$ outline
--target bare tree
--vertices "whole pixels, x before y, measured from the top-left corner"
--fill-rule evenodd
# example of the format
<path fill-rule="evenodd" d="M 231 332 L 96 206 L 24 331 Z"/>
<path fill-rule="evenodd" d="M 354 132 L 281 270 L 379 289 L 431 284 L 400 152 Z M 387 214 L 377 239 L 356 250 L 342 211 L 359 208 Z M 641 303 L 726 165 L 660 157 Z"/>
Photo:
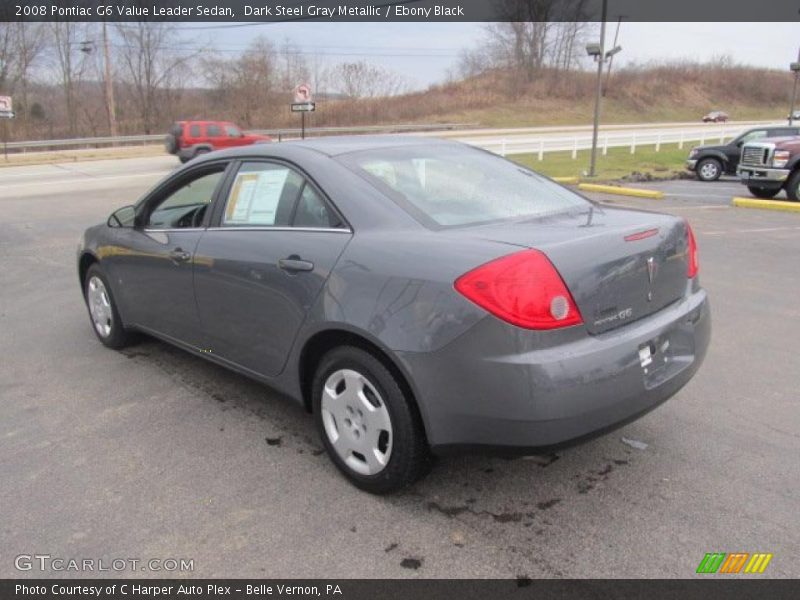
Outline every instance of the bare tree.
<path fill-rule="evenodd" d="M 587 0 L 498 0 L 497 7 L 505 21 L 489 25 L 487 29 L 489 36 L 488 52 L 493 65 L 513 69 L 523 76 L 527 81 L 531 81 L 542 68 L 570 69 L 575 65 L 581 36 L 586 29 Z"/>
<path fill-rule="evenodd" d="M 212 97 L 216 105 L 224 106 L 233 113 L 235 119 L 244 125 L 251 126 L 258 120 L 258 114 L 267 106 L 279 87 L 279 82 L 282 78 L 277 51 L 272 43 L 261 35 L 250 43 L 244 52 L 238 57 L 230 59 L 212 54 L 203 58 L 201 62 L 205 78 L 212 88 Z"/>
<path fill-rule="evenodd" d="M 44 46 L 44 37 L 42 33 L 42 25 L 37 23 L 13 22 L 0 22 L 0 90 L 10 93 L 20 91 L 22 95 L 21 102 L 23 116 L 28 103 L 27 93 L 30 80 L 32 67 L 39 56 Z"/>
<path fill-rule="evenodd" d="M 394 72 L 379 66 L 374 65 L 362 60 L 363 61 L 341 63 L 332 68 L 331 75 L 332 84 L 337 87 L 339 91 L 349 98 L 379 97 L 396 95 L 405 88 L 405 83 L 401 77 Z"/>
<path fill-rule="evenodd" d="M 184 83 L 189 77 L 189 64 L 198 52 L 189 52 L 179 39 L 176 28 L 173 24 L 164 22 L 131 22 L 117 24 L 116 28 L 120 42 L 117 54 L 121 74 L 130 87 L 133 95 L 133 106 L 139 117 L 145 133 L 150 134 L 158 124 L 162 122 L 165 115 L 172 116 L 175 112 L 175 106 Z"/>
<path fill-rule="evenodd" d="M 87 56 L 86 45 L 82 43 L 89 39 L 87 35 L 89 24 L 65 21 L 50 23 L 50 29 L 52 50 L 59 76 L 59 83 L 62 90 L 68 131 L 70 135 L 76 135 L 78 130 L 78 88 L 87 65 L 86 60 Z"/>

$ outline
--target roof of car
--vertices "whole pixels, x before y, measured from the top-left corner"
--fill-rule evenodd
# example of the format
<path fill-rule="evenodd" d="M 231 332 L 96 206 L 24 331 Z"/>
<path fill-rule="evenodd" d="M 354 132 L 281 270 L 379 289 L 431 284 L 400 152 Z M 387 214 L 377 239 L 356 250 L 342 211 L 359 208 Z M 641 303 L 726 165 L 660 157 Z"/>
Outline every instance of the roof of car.
<path fill-rule="evenodd" d="M 312 151 L 330 157 L 349 153 L 375 149 L 390 148 L 407 146 L 432 145 L 450 146 L 457 145 L 457 142 L 430 137 L 398 135 L 354 135 L 352 136 L 334 136 L 282 142 L 277 144 L 260 144 L 237 147 L 215 152 L 207 155 L 209 160 L 220 157 L 227 156 L 259 155 L 278 156 L 285 154 L 284 150 L 295 149 L 299 148 Z"/>
<path fill-rule="evenodd" d="M 437 138 L 401 135 L 352 135 L 350 136 L 336 136 L 315 138 L 304 140 L 287 142 L 287 143 L 308 148 L 330 156 L 373 149 L 435 144 L 440 145 L 446 145 L 454 143 Z"/>

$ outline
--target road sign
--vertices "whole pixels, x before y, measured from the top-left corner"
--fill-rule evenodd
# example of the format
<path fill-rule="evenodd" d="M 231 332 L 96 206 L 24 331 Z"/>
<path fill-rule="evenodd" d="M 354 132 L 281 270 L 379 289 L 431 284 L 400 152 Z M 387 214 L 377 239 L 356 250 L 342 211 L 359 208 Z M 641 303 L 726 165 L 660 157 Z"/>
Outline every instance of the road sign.
<path fill-rule="evenodd" d="M 306 83 L 303 83 L 296 86 L 294 90 L 294 104 L 304 104 L 311 103 L 312 99 L 312 90 L 310 85 Z"/>
<path fill-rule="evenodd" d="M 8 96 L 0 96 L 0 113 L 13 112 L 12 97 Z"/>
<path fill-rule="evenodd" d="M 0 111 L 0 119 L 14 119 L 15 117 L 15 112 L 11 111 Z"/>
<path fill-rule="evenodd" d="M 315 112 L 315 102 L 302 102 L 300 103 L 292 103 L 291 108 L 292 112 Z"/>

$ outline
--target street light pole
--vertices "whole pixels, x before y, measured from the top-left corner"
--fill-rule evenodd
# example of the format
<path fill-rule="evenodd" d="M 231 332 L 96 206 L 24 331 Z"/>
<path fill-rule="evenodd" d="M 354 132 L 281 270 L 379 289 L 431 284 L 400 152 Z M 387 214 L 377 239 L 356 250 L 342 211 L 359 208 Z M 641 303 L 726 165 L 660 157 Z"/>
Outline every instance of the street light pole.
<path fill-rule="evenodd" d="M 600 44 L 600 51 L 597 57 L 598 66 L 593 129 L 591 159 L 589 176 L 593 178 L 596 174 L 596 158 L 601 103 L 602 87 L 602 71 L 605 58 L 605 36 L 607 9 L 607 0 L 603 0 L 602 5 L 601 23 Z"/>
<path fill-rule="evenodd" d="M 605 97 L 609 86 L 611 72 L 613 64 L 614 57 L 613 53 L 611 57 L 610 56 L 608 67 L 606 71 L 606 77 L 605 86 L 602 92 L 603 97 Z M 612 47 L 617 47 L 618 43 L 618 39 L 620 30 L 621 22 L 625 17 L 625 15 L 619 15 L 616 29 L 614 37 L 614 41 Z"/>
<path fill-rule="evenodd" d="M 789 116 L 788 120 L 788 124 L 791 126 L 793 123 L 798 82 L 798 77 L 800 77 L 800 49 L 798 52 L 798 61 L 790 64 L 790 70 L 795 74 L 794 80 L 791 104 Z"/>

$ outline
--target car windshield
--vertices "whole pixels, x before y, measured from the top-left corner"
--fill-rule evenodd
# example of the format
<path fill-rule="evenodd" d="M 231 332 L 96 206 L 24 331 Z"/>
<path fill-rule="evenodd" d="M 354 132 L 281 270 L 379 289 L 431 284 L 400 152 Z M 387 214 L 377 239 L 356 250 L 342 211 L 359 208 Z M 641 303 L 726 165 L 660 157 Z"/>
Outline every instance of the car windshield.
<path fill-rule="evenodd" d="M 540 217 L 558 213 L 589 210 L 590 204 L 580 196 L 523 167 L 491 154 L 466 146 L 449 146 L 421 145 L 369 150 L 341 156 L 340 160 L 365 178 L 425 224 L 442 227 L 450 227 L 505 220 Z"/>

